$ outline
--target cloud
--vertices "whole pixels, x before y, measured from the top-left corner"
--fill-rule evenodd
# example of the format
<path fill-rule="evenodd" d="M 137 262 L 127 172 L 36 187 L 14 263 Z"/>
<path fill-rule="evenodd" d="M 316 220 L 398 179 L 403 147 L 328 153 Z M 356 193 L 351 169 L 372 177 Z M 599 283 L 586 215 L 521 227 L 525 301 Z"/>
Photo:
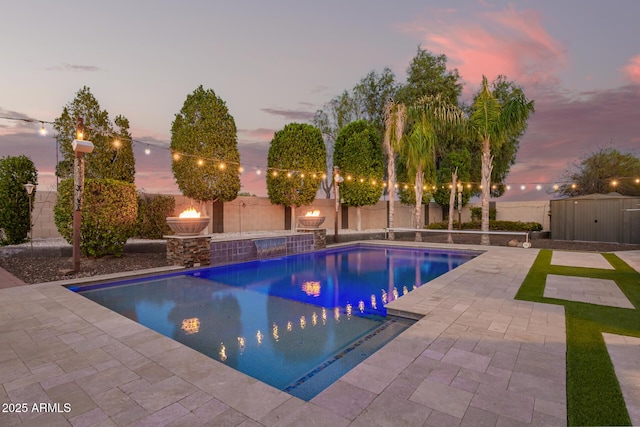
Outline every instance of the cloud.
<path fill-rule="evenodd" d="M 295 110 L 288 110 L 269 108 L 264 108 L 260 110 L 269 114 L 280 116 L 288 120 L 303 121 L 310 121 L 314 116 L 315 112 L 310 112 Z"/>
<path fill-rule="evenodd" d="M 88 65 L 70 64 L 65 63 L 65 64 L 57 66 L 53 66 L 45 69 L 48 71 L 59 71 L 80 72 L 96 72 L 103 71 L 99 67 L 95 66 Z"/>
<path fill-rule="evenodd" d="M 475 85 L 479 84 L 482 74 L 493 80 L 497 75 L 503 74 L 522 83 L 548 83 L 557 81 L 556 74 L 566 63 L 566 48 L 549 34 L 544 27 L 539 12 L 531 9 L 519 10 L 512 5 L 502 10 L 479 12 L 471 20 L 474 24 L 458 15 L 454 10 L 436 11 L 428 21 L 421 19 L 397 26 L 400 31 L 418 35 L 422 42 L 423 47 L 437 54 L 446 53 L 450 66 L 457 67 L 464 80 Z"/>
<path fill-rule="evenodd" d="M 546 92 L 532 95 L 536 102 L 536 111 L 530 120 L 528 130 L 521 141 L 515 165 L 511 169 L 507 182 L 514 185 L 544 183 L 551 185 L 554 181 L 561 181 L 565 171 L 569 166 L 603 147 L 610 147 L 639 156 L 640 123 L 636 118 L 637 112 L 634 106 L 640 105 L 640 86 L 632 84 L 612 89 L 578 93 Z"/>
<path fill-rule="evenodd" d="M 275 131 L 274 129 L 262 128 L 258 128 L 256 129 L 238 129 L 238 134 L 239 134 L 250 140 L 262 142 L 272 140 L 274 135 Z"/>
<path fill-rule="evenodd" d="M 7 110 L 1 107 L 0 108 L 0 135 L 4 135 L 22 132 L 28 132 L 37 131 L 40 127 L 40 121 L 29 116 L 29 115 L 11 110 Z"/>
<path fill-rule="evenodd" d="M 628 65 L 623 68 L 623 72 L 628 80 L 632 81 L 630 82 L 640 83 L 640 54 L 631 59 Z"/>

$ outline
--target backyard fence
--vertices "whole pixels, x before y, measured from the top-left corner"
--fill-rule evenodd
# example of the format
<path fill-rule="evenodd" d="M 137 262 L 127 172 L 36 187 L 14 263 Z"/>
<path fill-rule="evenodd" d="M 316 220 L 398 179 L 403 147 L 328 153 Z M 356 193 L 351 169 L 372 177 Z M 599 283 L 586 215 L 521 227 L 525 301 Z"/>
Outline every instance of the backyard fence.
<path fill-rule="evenodd" d="M 307 211 L 318 210 L 325 220 L 321 228 L 334 229 L 335 204 L 333 199 L 316 199 L 312 205 L 295 208 L 293 215 L 284 206 L 271 204 L 268 198 L 241 196 L 230 202 L 203 205 L 181 195 L 173 195 L 176 201 L 174 216 L 178 214 L 188 207 L 193 206 L 198 210 L 212 218 L 208 229 L 208 233 L 227 232 L 276 231 L 295 227 L 296 218 L 290 218 L 304 215 Z M 549 230 L 549 200 L 538 202 L 496 202 L 497 220 L 536 222 L 542 223 L 544 230 Z M 33 219 L 33 238 L 49 238 L 60 237 L 54 222 L 53 211 L 57 198 L 56 191 L 38 191 L 34 200 Z M 361 230 L 380 230 L 387 227 L 387 217 L 388 201 L 380 201 L 374 205 L 361 207 Z M 416 227 L 412 207 L 395 202 L 394 227 Z M 357 210 L 352 207 L 342 207 L 338 214 L 339 229 L 355 230 L 357 223 Z M 444 215 L 441 207 L 433 202 L 423 208 L 425 224 L 443 221 Z M 462 209 L 462 221 L 469 221 L 471 217 L 469 206 L 479 206 L 472 204 Z M 458 219 L 457 210 L 453 218 Z"/>

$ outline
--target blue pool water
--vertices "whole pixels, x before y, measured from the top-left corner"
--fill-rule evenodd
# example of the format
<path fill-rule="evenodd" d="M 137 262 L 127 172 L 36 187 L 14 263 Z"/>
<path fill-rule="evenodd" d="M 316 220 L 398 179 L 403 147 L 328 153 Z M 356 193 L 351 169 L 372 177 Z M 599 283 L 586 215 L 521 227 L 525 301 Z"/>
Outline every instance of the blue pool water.
<path fill-rule="evenodd" d="M 410 325 L 409 321 L 387 318 L 384 304 L 473 258 L 475 254 L 377 247 L 363 245 L 224 266 L 193 270 L 189 272 L 76 289 L 84 296 L 121 314 L 253 377 L 305 400 L 309 400 Z"/>

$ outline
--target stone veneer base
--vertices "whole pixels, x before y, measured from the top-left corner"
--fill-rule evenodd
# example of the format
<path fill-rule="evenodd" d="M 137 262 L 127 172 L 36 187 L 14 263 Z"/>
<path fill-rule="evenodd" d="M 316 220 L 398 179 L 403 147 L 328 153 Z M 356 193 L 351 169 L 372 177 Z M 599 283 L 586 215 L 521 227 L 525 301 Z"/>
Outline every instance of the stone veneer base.
<path fill-rule="evenodd" d="M 174 265 L 188 267 L 206 266 L 210 264 L 211 260 L 210 243 L 210 236 L 164 236 L 167 241 L 167 261 L 169 265 Z"/>

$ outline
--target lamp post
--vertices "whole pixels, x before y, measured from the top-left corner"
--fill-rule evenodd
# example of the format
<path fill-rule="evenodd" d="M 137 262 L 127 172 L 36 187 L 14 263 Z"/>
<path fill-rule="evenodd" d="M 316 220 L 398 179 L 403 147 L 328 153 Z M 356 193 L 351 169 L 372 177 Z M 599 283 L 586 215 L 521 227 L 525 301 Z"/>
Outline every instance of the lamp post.
<path fill-rule="evenodd" d="M 82 203 L 84 186 L 84 154 L 93 152 L 94 145 L 89 141 L 83 141 L 83 135 L 84 131 L 82 118 L 76 118 L 76 139 L 71 143 L 75 154 L 74 163 L 74 201 L 73 224 L 73 272 L 80 272 L 80 260 L 81 216 Z"/>
<path fill-rule="evenodd" d="M 35 187 L 35 185 L 30 182 L 27 183 L 23 185 L 28 195 L 29 205 L 29 222 L 30 230 L 29 234 L 30 240 L 30 248 L 32 258 L 33 256 L 33 247 L 32 214 L 32 194 Z"/>
<path fill-rule="evenodd" d="M 345 180 L 339 174 L 339 168 L 336 166 L 334 166 L 334 188 L 335 204 L 334 227 L 335 225 L 334 234 L 334 243 L 338 243 L 338 219 L 340 199 L 339 194 L 339 184 Z"/>

